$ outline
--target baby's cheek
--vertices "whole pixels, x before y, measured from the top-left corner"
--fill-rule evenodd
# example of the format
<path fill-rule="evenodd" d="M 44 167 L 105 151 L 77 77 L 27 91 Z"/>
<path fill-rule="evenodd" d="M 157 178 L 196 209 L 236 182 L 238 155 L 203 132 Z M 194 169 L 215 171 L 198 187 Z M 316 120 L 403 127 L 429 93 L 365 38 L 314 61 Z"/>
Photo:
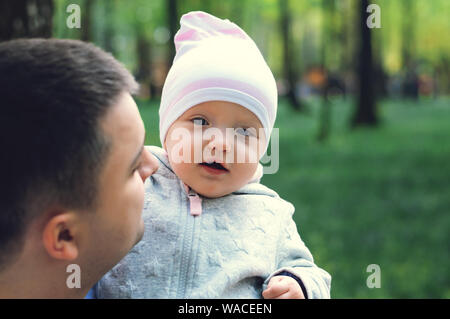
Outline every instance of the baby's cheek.
<path fill-rule="evenodd" d="M 173 170 L 178 177 L 186 182 L 185 180 L 190 174 L 189 175 L 190 170 L 189 169 L 190 165 L 186 163 L 183 162 L 179 163 L 174 162 L 170 164 Z"/>
<path fill-rule="evenodd" d="M 235 171 L 232 177 L 233 179 L 233 184 L 240 188 L 241 187 L 248 183 L 252 178 L 256 171 L 257 167 L 257 163 L 236 163 L 238 164 L 234 164 Z"/>
<path fill-rule="evenodd" d="M 250 139 L 250 140 L 244 143 L 245 142 L 237 142 L 235 145 L 234 152 L 235 154 L 234 159 L 234 163 L 251 163 L 249 164 L 257 163 L 259 158 L 258 155 L 258 145 L 257 140 L 253 139 Z"/>

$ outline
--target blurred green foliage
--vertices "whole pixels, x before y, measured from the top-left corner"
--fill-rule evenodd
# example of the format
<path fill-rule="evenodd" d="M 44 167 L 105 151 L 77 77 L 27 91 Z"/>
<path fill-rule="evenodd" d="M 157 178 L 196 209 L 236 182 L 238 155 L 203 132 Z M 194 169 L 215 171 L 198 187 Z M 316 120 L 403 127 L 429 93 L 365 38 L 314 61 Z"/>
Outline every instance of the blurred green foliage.
<path fill-rule="evenodd" d="M 349 132 L 347 122 L 350 104 L 343 101 L 333 104 L 332 136 L 324 145 L 314 142 L 317 112 L 309 116 L 292 116 L 290 108 L 281 105 L 277 124 L 280 128 L 280 171 L 275 175 L 264 176 L 263 182 L 278 191 L 281 196 L 290 201 L 296 206 L 295 218 L 301 235 L 312 251 L 318 263 L 333 275 L 332 297 L 341 298 L 448 298 L 450 291 L 449 271 L 450 215 L 450 135 L 449 122 L 450 118 L 449 99 L 425 100 L 417 104 L 399 100 L 387 100 L 380 104 L 384 122 L 379 129 L 360 129 Z M 366 285 L 366 267 L 373 263 L 381 266 L 381 289 L 368 289 Z"/>

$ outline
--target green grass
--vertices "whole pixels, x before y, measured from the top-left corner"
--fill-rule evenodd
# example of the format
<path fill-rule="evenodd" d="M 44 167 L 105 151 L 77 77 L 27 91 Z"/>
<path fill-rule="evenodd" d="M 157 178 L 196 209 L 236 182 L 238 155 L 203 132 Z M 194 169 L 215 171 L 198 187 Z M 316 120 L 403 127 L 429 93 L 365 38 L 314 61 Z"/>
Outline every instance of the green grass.
<path fill-rule="evenodd" d="M 320 100 L 307 101 L 311 111 L 307 114 L 294 112 L 284 100 L 280 102 L 276 125 L 280 130 L 280 168 L 276 174 L 264 176 L 262 182 L 277 191 L 280 196 L 293 203 L 296 208 L 295 218 L 300 235 L 312 252 L 316 263 L 332 275 L 332 298 L 450 298 L 449 259 L 450 239 L 450 99 L 443 98 L 436 100 L 422 100 L 417 103 L 398 100 L 379 102 L 380 126 L 374 129 L 362 129 L 350 130 L 348 123 L 352 109 L 351 101 L 333 101 L 330 137 L 323 144 L 316 141 L 317 136 Z M 138 102 L 147 130 L 147 143 L 159 145 L 158 132 L 158 103 Z M 378 264 L 381 268 L 381 288 L 369 289 L 366 285 L 367 274 L 366 269 L 369 264 Z"/>

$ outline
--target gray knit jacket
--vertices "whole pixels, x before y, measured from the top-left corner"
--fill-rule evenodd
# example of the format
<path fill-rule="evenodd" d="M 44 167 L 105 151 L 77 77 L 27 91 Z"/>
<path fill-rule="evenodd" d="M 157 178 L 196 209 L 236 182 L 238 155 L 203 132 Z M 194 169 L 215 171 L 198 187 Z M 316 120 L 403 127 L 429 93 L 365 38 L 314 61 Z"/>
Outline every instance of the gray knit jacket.
<path fill-rule="evenodd" d="M 271 277 L 280 273 L 288 273 L 300 280 L 308 298 L 329 298 L 331 277 L 328 273 L 315 265 L 311 254 L 300 237 L 292 217 L 294 210 L 293 205 L 279 197 L 277 193 L 259 183 L 250 183 L 229 195 L 214 199 L 202 198 L 202 213 L 198 217 L 190 214 L 189 199 L 183 184 L 171 169 L 165 151 L 157 147 L 151 146 L 147 148 L 160 160 L 160 166 L 157 172 L 147 180 L 144 212 L 145 232 L 143 238 L 112 270 L 108 272 L 96 286 L 96 296 L 100 298 L 262 298 L 262 293 Z"/>

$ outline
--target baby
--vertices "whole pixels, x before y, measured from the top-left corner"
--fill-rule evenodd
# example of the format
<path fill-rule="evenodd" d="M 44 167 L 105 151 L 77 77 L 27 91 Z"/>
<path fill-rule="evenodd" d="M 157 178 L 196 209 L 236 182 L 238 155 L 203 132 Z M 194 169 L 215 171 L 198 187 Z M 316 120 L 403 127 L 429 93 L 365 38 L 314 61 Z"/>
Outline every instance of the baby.
<path fill-rule="evenodd" d="M 228 20 L 222 20 L 203 12 L 191 12 L 181 17 L 181 28 L 175 36 L 176 55 L 163 89 L 160 111 L 160 137 L 163 148 L 153 147 L 148 148 L 160 160 L 160 169 L 146 182 L 146 202 L 144 210 L 145 233 L 143 238 L 123 260 L 98 283 L 95 294 L 101 298 L 330 298 L 330 275 L 315 265 L 311 254 L 297 233 L 296 225 L 292 219 L 294 208 L 290 203 L 280 198 L 277 193 L 259 183 L 263 171 L 259 160 L 266 151 L 276 115 L 277 92 L 274 78 L 257 47 L 244 31 Z"/>

